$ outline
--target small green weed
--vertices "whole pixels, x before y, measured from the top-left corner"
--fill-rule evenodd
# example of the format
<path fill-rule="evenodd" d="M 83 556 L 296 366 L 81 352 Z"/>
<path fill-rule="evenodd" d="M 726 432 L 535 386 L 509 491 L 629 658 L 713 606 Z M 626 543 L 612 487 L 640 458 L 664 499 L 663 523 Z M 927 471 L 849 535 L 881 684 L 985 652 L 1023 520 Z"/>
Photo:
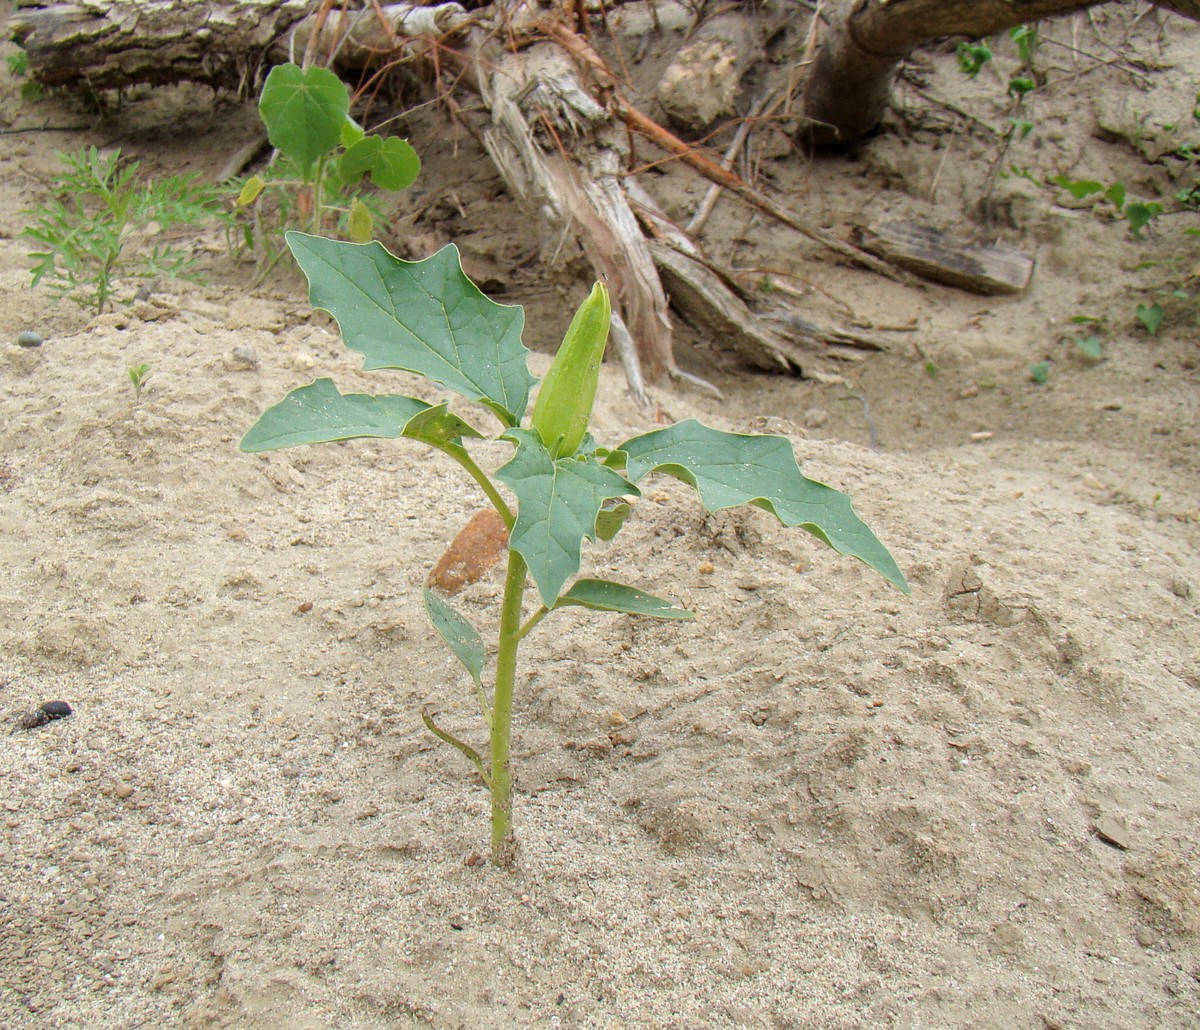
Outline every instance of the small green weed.
<path fill-rule="evenodd" d="M 122 167 L 119 149 L 105 156 L 94 147 L 82 152 L 58 155 L 68 171 L 54 182 L 52 200 L 24 213 L 37 219 L 20 234 L 42 248 L 31 252 L 33 286 L 43 282 L 58 297 L 64 297 L 99 314 L 109 306 L 122 278 L 194 277 L 188 272 L 195 259 L 184 249 L 155 243 L 148 252 L 129 246 L 135 236 L 158 234 L 176 226 L 195 225 L 223 218 L 218 189 L 198 184 L 195 175 L 167 177 L 152 183 L 139 180 L 137 161 Z"/>
<path fill-rule="evenodd" d="M 365 177 L 378 188 L 396 192 L 408 188 L 420 172 L 420 160 L 410 144 L 398 138 L 366 133 L 349 115 L 351 96 L 345 84 L 328 69 L 285 64 L 271 69 L 260 96 L 259 113 L 278 156 L 264 175 L 251 176 L 240 185 L 236 207 L 252 212 L 252 220 L 244 223 L 244 239 L 249 250 L 260 249 L 265 256 L 265 276 L 285 252 L 281 232 L 290 227 L 302 227 L 318 234 L 334 226 L 358 244 L 371 240 L 378 215 L 360 192 Z M 273 197 L 274 205 L 269 213 L 263 209 L 263 197 Z"/>
<path fill-rule="evenodd" d="M 1140 302 L 1136 309 L 1136 316 L 1151 337 L 1156 337 L 1164 319 L 1165 315 L 1163 307 L 1156 301 L 1149 305 Z"/>
<path fill-rule="evenodd" d="M 27 79 L 29 71 L 28 53 L 22 49 L 6 56 L 6 63 L 10 76 L 21 79 Z M 41 99 L 44 93 L 42 85 L 34 80 L 22 81 L 20 89 L 20 95 L 23 101 L 31 102 Z"/>
<path fill-rule="evenodd" d="M 152 374 L 152 366 L 147 363 L 139 363 L 128 368 L 127 374 L 134 391 L 135 402 L 140 399 L 143 390 Z"/>
<path fill-rule="evenodd" d="M 992 50 L 983 42 L 963 42 L 959 43 L 956 52 L 959 70 L 971 78 L 976 78 L 985 65 L 993 58 Z"/>
<path fill-rule="evenodd" d="M 1050 177 L 1049 182 L 1062 188 L 1078 201 L 1098 194 L 1115 209 L 1116 214 L 1127 221 L 1132 235 L 1138 237 L 1143 229 L 1163 213 L 1163 205 L 1155 201 L 1128 200 L 1126 184 L 1118 182 L 1108 185 L 1096 180 L 1076 180 L 1063 175 Z"/>

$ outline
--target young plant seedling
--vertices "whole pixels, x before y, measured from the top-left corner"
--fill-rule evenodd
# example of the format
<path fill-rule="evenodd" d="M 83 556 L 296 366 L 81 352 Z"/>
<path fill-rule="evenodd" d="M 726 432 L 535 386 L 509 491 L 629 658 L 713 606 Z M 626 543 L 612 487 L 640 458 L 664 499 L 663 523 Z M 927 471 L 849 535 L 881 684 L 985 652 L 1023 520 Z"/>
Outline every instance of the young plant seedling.
<path fill-rule="evenodd" d="M 122 278 L 188 278 L 195 258 L 185 248 L 155 245 L 149 251 L 130 248 L 131 239 L 154 223 L 159 233 L 178 225 L 194 225 L 224 218 L 217 189 L 197 183 L 197 175 L 172 176 L 148 183 L 139 179 L 137 161 L 123 166 L 119 149 L 105 156 L 94 147 L 77 153 L 57 155 L 68 170 L 54 184 L 54 197 L 44 206 L 25 212 L 36 220 L 20 234 L 42 248 L 32 253 L 32 286 L 43 282 L 59 297 L 65 296 L 98 314 L 108 308 Z"/>
<path fill-rule="evenodd" d="M 264 176 L 254 175 L 244 182 L 237 197 L 238 208 L 258 207 L 264 192 L 276 197 L 281 225 L 298 224 L 318 233 L 324 231 L 332 218 L 338 221 L 352 241 L 364 243 L 373 237 L 373 216 L 358 191 L 365 175 L 378 188 L 396 192 L 408 188 L 420 172 L 420 159 L 406 140 L 366 133 L 349 115 L 351 96 L 345 84 L 330 70 L 315 66 L 303 69 L 293 63 L 275 66 L 265 80 L 259 103 L 260 116 L 268 131 L 268 140 L 281 156 Z M 269 257 L 264 276 L 284 252 L 273 253 L 270 241 L 262 240 Z M 254 248 L 254 226 L 245 226 L 246 246 Z"/>
<path fill-rule="evenodd" d="M 1050 177 L 1049 182 L 1062 188 L 1078 201 L 1096 194 L 1102 194 L 1103 199 L 1111 204 L 1118 216 L 1128 222 L 1131 235 L 1139 238 L 1143 229 L 1162 214 L 1164 209 L 1160 202 L 1128 200 L 1126 185 L 1118 181 L 1106 187 L 1102 182 L 1091 180 L 1075 180 L 1063 175 Z"/>
<path fill-rule="evenodd" d="M 152 366 L 147 363 L 139 363 L 128 368 L 127 374 L 134 391 L 135 403 L 140 400 L 142 392 L 152 374 Z"/>
<path fill-rule="evenodd" d="M 605 285 L 598 282 L 574 316 L 526 422 L 527 401 L 533 384 L 522 339 L 524 310 L 492 302 L 466 277 L 453 244 L 417 263 L 399 260 L 377 242 L 359 246 L 292 231 L 285 238 L 310 283 L 310 302 L 337 319 L 346 346 L 365 355 L 365 369 L 402 369 L 419 375 L 491 411 L 513 456 L 490 476 L 477 464 L 467 447 L 485 435 L 447 407 L 399 395 L 341 394 L 329 378 L 295 390 L 265 412 L 240 442 L 242 451 L 253 452 L 360 437 L 403 438 L 425 443 L 457 462 L 487 497 L 508 530 L 507 570 L 499 613 L 490 695 L 483 682 L 489 656 L 479 632 L 466 617 L 429 588 L 423 597 L 431 622 L 472 678 L 490 747 L 486 755 L 423 715 L 429 730 L 469 758 L 491 795 L 491 849 L 495 864 L 508 867 L 515 860 L 511 739 L 519 645 L 541 621 L 567 605 L 665 619 L 691 619 L 691 612 L 629 584 L 579 577 L 583 539 L 611 539 L 620 531 L 643 478 L 658 470 L 693 486 L 710 513 L 746 503 L 767 510 L 787 526 L 801 527 L 837 551 L 860 559 L 906 593 L 909 587 L 889 552 L 853 511 L 848 496 L 802 475 L 789 440 L 781 436 L 730 434 L 690 420 L 636 436 L 611 449 L 598 447 L 587 432 L 610 322 L 610 299 Z M 528 612 L 523 602 L 531 580 L 534 598 Z"/>

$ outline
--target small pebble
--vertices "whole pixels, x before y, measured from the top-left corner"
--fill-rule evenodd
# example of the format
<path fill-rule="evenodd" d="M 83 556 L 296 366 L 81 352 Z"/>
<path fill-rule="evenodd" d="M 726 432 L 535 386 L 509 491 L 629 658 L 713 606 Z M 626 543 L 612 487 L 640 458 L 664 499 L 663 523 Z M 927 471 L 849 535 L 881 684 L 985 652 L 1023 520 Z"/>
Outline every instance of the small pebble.
<path fill-rule="evenodd" d="M 1118 818 L 1109 816 L 1103 816 L 1096 821 L 1093 828 L 1096 835 L 1100 840 L 1122 850 L 1127 850 L 1130 845 L 1129 833 L 1123 821 Z"/>
<path fill-rule="evenodd" d="M 705 575 L 712 574 L 715 570 L 713 563 L 704 560 L 698 567 L 698 572 Z"/>
<path fill-rule="evenodd" d="M 29 348 L 35 348 L 41 346 L 44 341 L 42 336 L 33 331 L 26 330 L 19 333 L 16 340 L 18 346 Z"/>
<path fill-rule="evenodd" d="M 1181 578 L 1173 578 L 1170 583 L 1171 592 L 1176 596 L 1182 599 L 1190 597 L 1192 590 L 1190 582 Z"/>
<path fill-rule="evenodd" d="M 130 783 L 122 781 L 114 788 L 114 793 L 117 798 L 126 799 L 133 795 L 134 789 Z"/>
<path fill-rule="evenodd" d="M 990 431 L 980 431 L 970 434 L 970 439 L 975 442 L 981 442 L 991 440 L 995 434 Z"/>

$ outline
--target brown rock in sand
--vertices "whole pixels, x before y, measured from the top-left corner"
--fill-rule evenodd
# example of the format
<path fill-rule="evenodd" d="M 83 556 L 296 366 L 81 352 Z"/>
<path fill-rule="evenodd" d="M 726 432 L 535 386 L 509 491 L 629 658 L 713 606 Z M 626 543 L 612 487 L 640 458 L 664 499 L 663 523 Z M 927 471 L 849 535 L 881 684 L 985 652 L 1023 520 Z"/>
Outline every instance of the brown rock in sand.
<path fill-rule="evenodd" d="M 430 573 L 427 584 L 449 594 L 457 593 L 467 586 L 479 581 L 500 559 L 508 549 L 508 532 L 499 514 L 493 509 L 486 509 L 477 513 L 458 534 Z"/>

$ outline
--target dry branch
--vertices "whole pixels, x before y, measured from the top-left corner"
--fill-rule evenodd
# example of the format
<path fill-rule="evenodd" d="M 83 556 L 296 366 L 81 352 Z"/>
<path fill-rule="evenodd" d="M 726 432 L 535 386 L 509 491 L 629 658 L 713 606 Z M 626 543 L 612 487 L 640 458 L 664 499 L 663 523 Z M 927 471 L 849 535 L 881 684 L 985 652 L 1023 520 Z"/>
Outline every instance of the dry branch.
<path fill-rule="evenodd" d="M 667 303 L 648 248 L 622 190 L 620 158 L 609 117 L 579 82 L 577 73 L 557 46 L 541 44 L 497 60 L 484 96 L 493 122 L 484 134 L 484 143 L 510 191 L 522 206 L 552 230 L 544 257 L 552 261 L 568 236 L 576 237 L 597 273 L 605 276 L 623 319 L 636 344 L 641 370 L 626 369 L 632 387 L 641 374 L 652 381 L 662 378 L 674 366 Z M 549 134 L 554 150 L 540 143 L 535 126 Z"/>

